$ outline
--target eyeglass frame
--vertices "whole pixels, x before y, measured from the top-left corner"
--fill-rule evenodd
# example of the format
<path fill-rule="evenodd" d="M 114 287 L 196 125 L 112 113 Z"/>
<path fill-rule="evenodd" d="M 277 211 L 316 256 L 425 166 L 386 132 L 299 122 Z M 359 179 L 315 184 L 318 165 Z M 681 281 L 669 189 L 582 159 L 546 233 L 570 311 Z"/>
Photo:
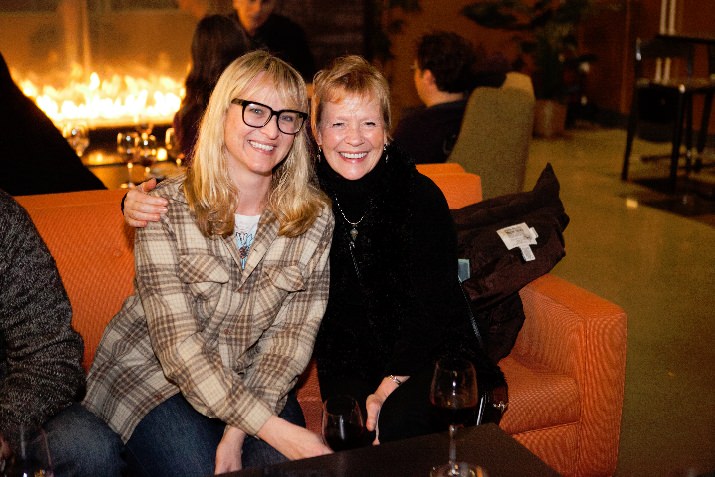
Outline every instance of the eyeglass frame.
<path fill-rule="evenodd" d="M 295 135 L 299 133 L 308 118 L 308 114 L 304 112 L 290 109 L 285 109 L 277 111 L 273 110 L 270 106 L 254 101 L 247 100 L 239 98 L 235 98 L 231 100 L 231 104 L 242 106 L 242 119 L 245 125 L 255 128 L 261 128 L 267 125 L 275 115 L 276 119 L 276 125 L 281 133 L 291 135 Z M 246 105 L 254 105 L 263 107 L 268 109 L 270 113 L 264 124 L 257 126 L 249 124 L 245 119 L 245 113 Z M 286 132 L 281 129 L 279 118 L 281 114 L 287 112 L 292 113 L 296 113 L 302 120 L 300 127 L 294 132 Z"/>

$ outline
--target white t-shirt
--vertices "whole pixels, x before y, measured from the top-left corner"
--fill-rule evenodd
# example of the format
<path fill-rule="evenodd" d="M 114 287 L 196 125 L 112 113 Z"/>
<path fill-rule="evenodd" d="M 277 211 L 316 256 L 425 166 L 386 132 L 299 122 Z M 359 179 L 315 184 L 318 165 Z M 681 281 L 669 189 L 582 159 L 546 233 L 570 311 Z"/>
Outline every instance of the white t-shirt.
<path fill-rule="evenodd" d="M 252 244 L 255 236 L 260 215 L 250 216 L 238 214 L 235 214 L 235 220 L 234 235 L 239 252 L 241 268 L 245 268 L 245 264 Z"/>

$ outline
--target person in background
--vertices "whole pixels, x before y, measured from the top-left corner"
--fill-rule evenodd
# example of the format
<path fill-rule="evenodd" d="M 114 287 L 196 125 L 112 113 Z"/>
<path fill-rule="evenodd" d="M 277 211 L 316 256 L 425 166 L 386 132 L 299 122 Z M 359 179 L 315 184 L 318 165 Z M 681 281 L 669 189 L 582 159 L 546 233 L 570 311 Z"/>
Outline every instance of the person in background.
<path fill-rule="evenodd" d="M 14 82 L 4 58 L 0 52 L 0 188 L 13 196 L 100 189 L 106 188 L 102 182 L 87 168 L 50 119 L 32 100 L 26 96 Z"/>
<path fill-rule="evenodd" d="M 312 130 L 319 148 L 317 172 L 321 188 L 332 200 L 335 226 L 330 253 L 330 295 L 314 351 L 317 360 L 322 398 L 345 394 L 357 398 L 367 416 L 367 429 L 377 432 L 377 441 L 384 442 L 444 430 L 432 419 L 428 393 L 435 360 L 444 354 L 453 353 L 472 359 L 478 372 L 481 393 L 505 387 L 503 374 L 478 346 L 467 315 L 467 307 L 457 276 L 457 237 L 445 198 L 434 182 L 417 172 L 414 162 L 390 142 L 391 113 L 389 87 L 383 75 L 360 56 L 349 56 L 335 60 L 333 66 L 316 74 L 312 102 Z M 158 220 L 168 202 L 158 203 L 138 189 L 128 192 L 124 220 L 140 226 L 148 220 Z"/>
<path fill-rule="evenodd" d="M 232 0 L 235 11 L 232 17 L 241 27 L 250 40 L 250 49 L 265 49 L 287 62 L 297 69 L 307 83 L 310 83 L 315 73 L 315 61 L 310 49 L 305 32 L 299 25 L 284 16 L 274 13 L 276 5 L 276 0 Z"/>
<path fill-rule="evenodd" d="M 53 258 L 26 211 L 7 193 L 0 189 L 0 476 L 19 450 L 20 426 L 42 426 L 45 430 L 55 476 L 119 476 L 123 467 L 121 456 L 122 443 L 104 422 L 82 407 L 80 402 L 85 389 L 85 376 L 82 367 L 83 339 L 71 326 L 72 309 Z M 41 451 L 31 446 L 30 454 Z"/>
<path fill-rule="evenodd" d="M 477 52 L 471 43 L 456 33 L 443 31 L 437 31 L 423 36 L 417 42 L 416 57 L 413 67 L 415 88 L 423 105 L 405 114 L 398 124 L 394 132 L 394 142 L 418 163 L 438 163 L 446 161 L 456 142 L 470 92 L 477 86 L 500 86 L 505 78 L 505 65 L 494 65 L 487 71 L 478 71 L 479 67 L 484 69 L 483 52 Z"/>
<path fill-rule="evenodd" d="M 326 196 L 312 183 L 313 171 L 304 121 L 307 117 L 308 100 L 304 81 L 293 67 L 263 50 L 241 56 L 227 67 L 215 87 L 202 120 L 192 165 L 185 174 L 164 180 L 152 194 L 171 206 L 161 220 L 137 231 L 135 242 L 136 289 L 107 327 L 90 370 L 85 405 L 104 420 L 125 440 L 130 472 L 140 476 L 206 475 L 329 453 L 319 436 L 308 431 L 293 388 L 311 356 L 313 342 L 328 299 L 329 271 L 328 258 L 334 221 Z"/>
<path fill-rule="evenodd" d="M 223 15 L 209 15 L 199 21 L 193 34 L 191 49 L 191 67 L 185 82 L 185 95 L 177 112 L 174 117 L 173 122 L 181 150 L 184 155 L 184 164 L 189 165 L 197 136 L 199 123 L 208 103 L 212 91 L 219 77 L 228 64 L 248 51 L 248 41 L 241 29 L 237 28 L 235 22 Z"/>

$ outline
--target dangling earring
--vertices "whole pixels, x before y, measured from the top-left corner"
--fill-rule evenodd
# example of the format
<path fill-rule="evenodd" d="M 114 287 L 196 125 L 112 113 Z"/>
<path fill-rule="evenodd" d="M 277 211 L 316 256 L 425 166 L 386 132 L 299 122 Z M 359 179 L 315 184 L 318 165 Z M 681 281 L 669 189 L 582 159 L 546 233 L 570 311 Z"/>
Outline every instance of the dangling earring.
<path fill-rule="evenodd" d="M 320 146 L 318 146 L 318 151 L 316 155 L 316 158 L 317 162 L 320 162 L 321 160 L 322 151 L 322 147 Z"/>
<path fill-rule="evenodd" d="M 387 164 L 389 161 L 389 155 L 387 154 L 387 150 L 388 144 L 384 144 L 383 150 L 385 154 L 385 163 Z"/>

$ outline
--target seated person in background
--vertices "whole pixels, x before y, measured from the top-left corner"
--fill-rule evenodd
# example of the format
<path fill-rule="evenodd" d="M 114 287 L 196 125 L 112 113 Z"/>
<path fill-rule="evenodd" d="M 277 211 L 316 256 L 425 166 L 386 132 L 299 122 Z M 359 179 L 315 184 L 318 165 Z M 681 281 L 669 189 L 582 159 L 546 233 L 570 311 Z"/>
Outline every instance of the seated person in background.
<path fill-rule="evenodd" d="M 25 95 L 13 81 L 4 58 L 0 53 L 0 189 L 14 196 L 99 189 L 105 189 L 104 184 L 87 168 L 53 123 L 35 103 Z"/>
<path fill-rule="evenodd" d="M 223 15 L 211 15 L 201 19 L 197 25 L 192 39 L 191 52 L 191 68 L 185 81 L 185 95 L 177 112 L 174 117 L 173 122 L 181 150 L 185 157 L 184 164 L 189 166 L 191 159 L 191 154 L 196 141 L 199 123 L 208 103 L 212 91 L 220 75 L 229 63 L 248 51 L 248 41 L 242 30 L 237 27 L 235 22 Z"/>
<path fill-rule="evenodd" d="M 297 24 L 284 16 L 274 13 L 277 0 L 232 0 L 235 11 L 232 17 L 241 27 L 249 38 L 251 49 L 266 49 L 276 56 L 287 62 L 297 69 L 306 82 L 310 83 L 315 73 L 315 63 L 304 30 Z"/>
<path fill-rule="evenodd" d="M 0 190 L 0 476 L 18 451 L 20 425 L 43 426 L 54 465 L 54 476 L 119 476 L 122 468 L 121 442 L 105 423 L 81 406 L 80 402 L 85 388 L 85 376 L 81 364 L 83 349 L 82 337 L 71 327 L 72 309 L 54 261 L 26 211 L 8 194 Z M 39 450 L 31 447 L 30 454 Z"/>
<path fill-rule="evenodd" d="M 424 105 L 406 114 L 400 121 L 394 133 L 394 142 L 418 163 L 445 163 L 452 150 L 458 136 L 469 94 L 476 86 L 500 86 L 505 76 L 503 72 L 478 72 L 478 55 L 473 46 L 465 39 L 453 32 L 438 31 L 422 36 L 418 41 L 416 58 L 413 66 L 415 87 L 418 95 Z"/>
<path fill-rule="evenodd" d="M 305 84 L 296 70 L 263 50 L 242 55 L 225 69 L 213 91 L 201 125 L 192 165 L 185 174 L 163 181 L 152 195 L 171 206 L 161 220 L 137 231 L 135 241 L 135 292 L 107 326 L 90 371 L 85 406 L 107 421 L 126 443 L 127 459 L 132 475 L 151 476 L 207 475 L 329 453 L 320 436 L 308 431 L 293 389 L 310 358 L 316 333 L 327 303 L 329 280 L 328 258 L 334 221 L 327 198 L 314 184 L 306 127 L 308 101 Z"/>

